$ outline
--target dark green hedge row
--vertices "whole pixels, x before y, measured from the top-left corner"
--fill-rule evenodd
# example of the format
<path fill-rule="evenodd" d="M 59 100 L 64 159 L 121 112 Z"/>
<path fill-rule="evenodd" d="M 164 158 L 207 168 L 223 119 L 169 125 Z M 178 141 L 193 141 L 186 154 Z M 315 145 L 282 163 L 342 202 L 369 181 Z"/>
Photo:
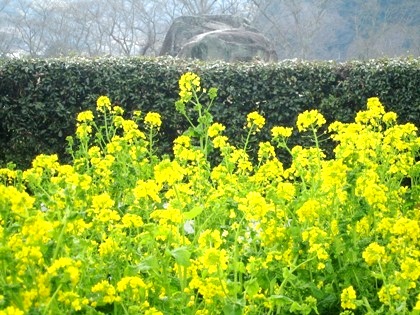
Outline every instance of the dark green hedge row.
<path fill-rule="evenodd" d="M 200 75 L 203 87 L 217 87 L 220 92 L 213 110 L 215 119 L 228 125 L 228 135 L 240 142 L 247 113 L 257 110 L 267 118 L 266 130 L 261 133 L 259 140 L 268 140 L 269 130 L 273 125 L 292 125 L 299 113 L 307 109 L 319 108 L 328 120 L 352 121 L 357 111 L 365 107 L 366 99 L 377 95 L 388 109 L 398 113 L 400 122 L 420 123 L 420 59 L 389 59 L 346 63 L 324 62 L 285 61 L 273 64 L 249 63 L 239 64 L 207 63 L 166 58 L 119 58 L 83 59 L 22 60 L 1 60 L 0 65 L 0 166 L 12 160 L 21 167 L 26 167 L 36 154 L 58 152 L 65 161 L 66 136 L 73 134 L 77 112 L 95 107 L 96 98 L 101 95 L 108 95 L 113 102 L 120 104 L 128 111 L 140 108 L 143 112 L 154 111 L 161 113 L 164 121 L 160 142 L 161 150 L 168 151 L 174 138 L 188 126 L 185 121 L 175 110 L 174 103 L 178 96 L 178 79 L 183 72 L 192 71 Z"/>

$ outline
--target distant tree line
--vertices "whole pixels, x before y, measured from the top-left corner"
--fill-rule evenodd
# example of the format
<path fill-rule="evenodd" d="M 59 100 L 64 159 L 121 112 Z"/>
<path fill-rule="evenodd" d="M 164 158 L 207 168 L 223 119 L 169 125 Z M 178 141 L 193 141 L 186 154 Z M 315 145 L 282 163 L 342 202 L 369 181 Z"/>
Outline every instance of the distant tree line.
<path fill-rule="evenodd" d="M 79 55 L 88 57 L 110 55 L 117 56 L 158 55 L 165 35 L 174 19 L 182 15 L 229 14 L 241 16 L 247 19 L 270 39 L 280 59 L 289 58 L 316 59 L 360 59 L 387 56 L 420 55 L 420 7 L 417 0 L 106 0 L 0 0 L 0 56 L 50 57 Z"/>

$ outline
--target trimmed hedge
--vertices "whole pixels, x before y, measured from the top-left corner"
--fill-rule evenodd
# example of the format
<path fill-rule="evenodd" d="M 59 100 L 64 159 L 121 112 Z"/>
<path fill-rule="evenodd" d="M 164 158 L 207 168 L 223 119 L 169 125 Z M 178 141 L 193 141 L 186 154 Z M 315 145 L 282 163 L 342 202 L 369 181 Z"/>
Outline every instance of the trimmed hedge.
<path fill-rule="evenodd" d="M 174 104 L 178 97 L 178 79 L 183 72 L 192 71 L 200 75 L 203 87 L 218 87 L 218 101 L 213 108 L 214 120 L 227 124 L 227 135 L 240 142 L 247 113 L 256 110 L 266 117 L 267 123 L 265 130 L 258 135 L 257 142 L 270 139 L 269 129 L 275 125 L 293 126 L 298 114 L 307 109 L 318 108 L 330 122 L 336 120 L 347 122 L 353 120 L 355 113 L 365 107 L 366 99 L 377 95 L 388 111 L 398 112 L 400 122 L 420 122 L 420 58 L 371 60 L 367 62 L 354 61 L 345 63 L 327 62 L 312 62 L 289 60 L 271 64 L 252 63 L 229 64 L 221 62 L 207 63 L 169 58 L 140 58 L 62 59 L 30 60 L 1 60 L 0 68 L 0 166 L 12 160 L 20 167 L 27 167 L 34 156 L 40 153 L 57 153 L 65 161 L 66 136 L 73 134 L 75 127 L 75 117 L 80 111 L 95 108 L 97 96 L 106 95 L 114 102 L 120 104 L 129 112 L 140 108 L 143 112 L 156 111 L 162 115 L 163 123 L 159 146 L 163 152 L 169 152 L 173 139 L 188 127 L 185 120 L 175 111 Z M 290 140 L 296 143 L 296 137 Z"/>

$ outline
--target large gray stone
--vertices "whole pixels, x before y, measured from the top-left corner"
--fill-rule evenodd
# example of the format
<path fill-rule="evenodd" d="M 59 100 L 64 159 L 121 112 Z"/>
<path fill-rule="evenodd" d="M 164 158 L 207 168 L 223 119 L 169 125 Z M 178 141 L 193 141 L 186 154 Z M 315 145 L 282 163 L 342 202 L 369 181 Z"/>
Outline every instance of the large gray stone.
<path fill-rule="evenodd" d="M 260 33 L 248 31 L 240 29 L 232 29 L 230 30 L 222 30 L 207 32 L 194 37 L 181 48 L 177 55 L 180 58 L 188 58 L 204 60 L 222 60 L 227 62 L 244 61 L 251 61 L 257 58 L 262 61 L 277 61 L 277 56 L 275 52 L 271 47 L 267 39 Z"/>
<path fill-rule="evenodd" d="M 257 57 L 265 61 L 278 60 L 276 55 L 267 39 L 254 28 L 249 23 L 246 19 L 229 15 L 205 15 L 203 16 L 183 16 L 175 19 L 166 36 L 161 49 L 160 55 L 169 55 L 184 58 L 192 58 L 206 60 L 222 60 L 227 61 L 246 60 L 250 60 Z"/>

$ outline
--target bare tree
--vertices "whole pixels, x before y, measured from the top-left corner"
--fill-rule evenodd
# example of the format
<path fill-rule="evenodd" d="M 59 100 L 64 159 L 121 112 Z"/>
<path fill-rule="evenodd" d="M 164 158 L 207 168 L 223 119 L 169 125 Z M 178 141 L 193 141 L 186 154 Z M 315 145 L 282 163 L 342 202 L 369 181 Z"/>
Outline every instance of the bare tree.
<path fill-rule="evenodd" d="M 274 42 L 279 58 L 314 58 L 315 47 L 321 47 L 331 35 L 331 31 L 328 27 L 328 21 L 334 11 L 334 1 L 328 0 L 299 1 L 294 0 L 253 0 L 254 5 L 258 7 L 259 11 L 254 20 L 254 24 L 268 36 Z"/>
<path fill-rule="evenodd" d="M 13 9 L 13 13 L 9 15 L 8 20 L 10 27 L 13 28 L 13 32 L 19 36 L 19 41 L 17 44 L 17 48 L 34 57 L 42 55 L 44 48 L 45 50 L 44 42 L 45 44 L 44 38 L 49 12 L 48 6 L 41 2 L 34 2 L 26 0 L 18 0 L 13 2 L 14 6 Z"/>
<path fill-rule="evenodd" d="M 409 54 L 418 54 L 420 50 L 420 31 L 418 25 L 418 21 L 420 14 L 420 9 L 417 1 L 399 1 L 397 3 L 386 6 L 382 5 L 381 1 L 377 0 L 366 1 L 354 0 L 352 6 L 347 8 L 346 16 L 352 16 L 348 21 L 347 27 L 352 31 L 353 39 L 347 48 L 346 57 L 351 58 L 365 59 L 379 57 L 390 57 Z"/>
<path fill-rule="evenodd" d="M 2 12 L 8 4 L 9 4 L 10 0 L 3 0 L 1 1 L 0 2 L 0 12 Z"/>
<path fill-rule="evenodd" d="M 0 52 L 21 51 L 30 56 L 62 56 L 75 54 L 91 56 L 108 55 L 155 55 L 159 51 L 165 35 L 174 19 L 180 15 L 223 14 L 250 15 L 251 0 L 110 0 L 106 1 L 92 0 L 71 0 L 67 1 L 57 0 L 0 0 L 0 12 L 9 5 L 10 10 L 5 15 L 7 19 L 7 24 L 0 24 Z"/>
<path fill-rule="evenodd" d="M 117 53 L 129 56 L 134 54 L 139 55 L 153 54 L 156 50 L 157 37 L 161 34 L 165 32 L 160 30 L 165 23 L 161 18 L 163 14 L 160 1 L 118 0 L 113 0 L 108 2 L 110 11 L 109 18 L 111 23 L 110 36 L 111 42 L 118 47 Z"/>
<path fill-rule="evenodd" d="M 380 56 L 392 56 L 408 54 L 418 55 L 420 50 L 420 30 L 419 25 L 420 7 L 417 0 L 274 0 L 65 0 L 0 0 L 0 56 L 14 55 L 47 56 L 83 55 L 87 56 L 118 55 L 130 56 L 137 55 L 157 55 L 166 33 L 174 19 L 182 15 L 225 14 L 241 16 L 251 20 L 254 26 L 265 34 L 273 43 L 280 58 L 330 59 L 369 58 Z"/>
<path fill-rule="evenodd" d="M 223 14 L 235 15 L 239 15 L 243 17 L 248 19 L 252 19 L 257 11 L 257 6 L 255 6 L 254 1 L 250 0 L 225 0 L 220 2 L 218 10 Z"/>
<path fill-rule="evenodd" d="M 198 15 L 209 14 L 215 13 L 214 12 L 217 4 L 217 0 L 180 0 L 179 2 L 183 5 L 182 12 L 184 14 Z"/>
<path fill-rule="evenodd" d="M 10 26 L 7 20 L 8 20 L 8 15 L 5 9 L 8 5 L 10 1 L 11 0 L 1 0 L 0 3 L 0 57 L 5 56 L 11 51 L 15 37 L 13 33 L 14 30 Z"/>

